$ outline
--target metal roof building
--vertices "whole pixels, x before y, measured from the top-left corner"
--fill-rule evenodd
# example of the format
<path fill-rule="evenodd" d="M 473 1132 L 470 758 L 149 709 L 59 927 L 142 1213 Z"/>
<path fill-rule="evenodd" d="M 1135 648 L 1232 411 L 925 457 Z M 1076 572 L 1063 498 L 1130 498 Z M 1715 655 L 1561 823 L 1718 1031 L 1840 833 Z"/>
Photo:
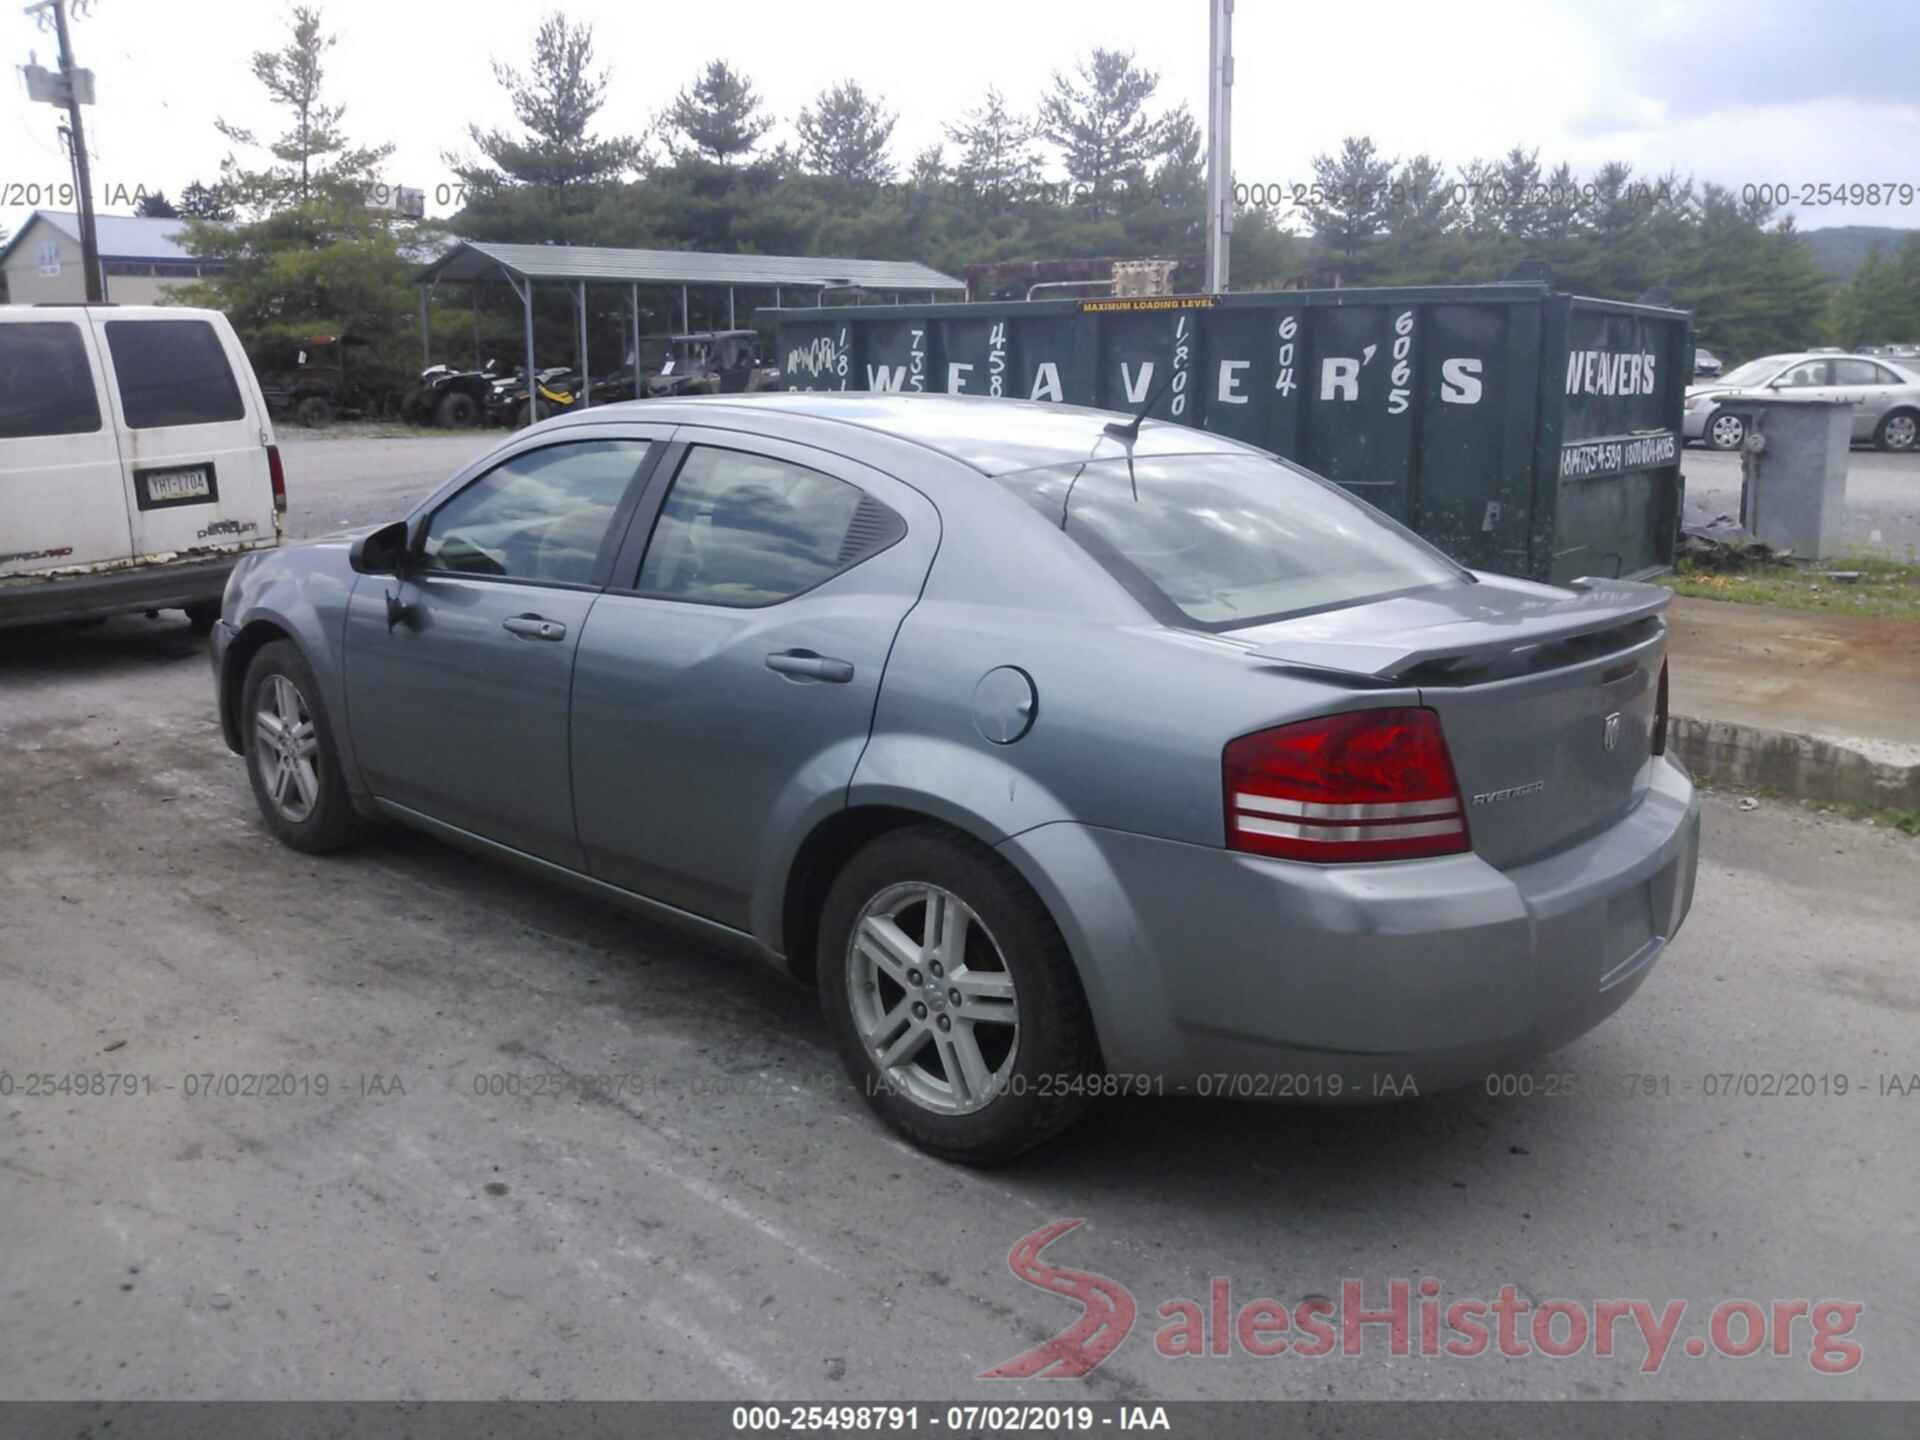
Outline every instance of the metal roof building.
<path fill-rule="evenodd" d="M 965 298 L 965 282 L 916 262 L 859 259 L 460 241 L 420 271 L 422 352 L 430 357 L 428 293 L 438 284 L 504 281 L 522 302 L 525 318 L 527 371 L 535 373 L 533 299 L 536 285 L 561 285 L 573 292 L 584 393 L 590 386 L 586 339 L 587 286 L 626 286 L 630 304 L 634 355 L 639 356 L 641 329 L 640 289 L 678 291 L 680 329 L 692 330 L 694 293 L 700 291 L 712 327 L 723 294 L 727 329 L 737 327 L 737 315 L 758 309 L 750 295 L 743 313 L 737 291 L 771 291 L 774 307 L 784 306 L 790 297 L 815 306 L 829 290 L 861 290 L 893 302 Z"/>
<path fill-rule="evenodd" d="M 187 283 L 223 271 L 223 263 L 194 256 L 178 243 L 186 225 L 183 220 L 97 214 L 96 233 L 105 296 L 124 305 L 163 301 L 169 283 Z M 0 249 L 0 269 L 6 274 L 9 299 L 15 303 L 82 301 L 86 294 L 78 215 L 36 208 L 5 247 Z"/>

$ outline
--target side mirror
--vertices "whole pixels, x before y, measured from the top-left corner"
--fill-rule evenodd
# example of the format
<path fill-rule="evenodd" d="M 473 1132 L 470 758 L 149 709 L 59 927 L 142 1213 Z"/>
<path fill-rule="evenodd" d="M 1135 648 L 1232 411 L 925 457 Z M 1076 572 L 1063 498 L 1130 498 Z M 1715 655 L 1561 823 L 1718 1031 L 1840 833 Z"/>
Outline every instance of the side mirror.
<path fill-rule="evenodd" d="M 408 553 L 408 527 L 405 521 L 396 521 L 357 538 L 350 547 L 349 562 L 352 569 L 359 574 L 399 574 L 405 566 Z"/>

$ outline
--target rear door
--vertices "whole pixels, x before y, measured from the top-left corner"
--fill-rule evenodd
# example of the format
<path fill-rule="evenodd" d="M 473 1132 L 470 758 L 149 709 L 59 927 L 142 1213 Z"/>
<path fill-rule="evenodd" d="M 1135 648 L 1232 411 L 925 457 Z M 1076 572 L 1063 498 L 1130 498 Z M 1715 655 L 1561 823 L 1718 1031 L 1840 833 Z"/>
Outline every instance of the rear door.
<path fill-rule="evenodd" d="M 122 477 L 121 458 L 108 405 L 103 399 L 101 366 L 84 310 L 10 310 L 0 322 L 0 577 L 123 561 L 131 554 L 131 528 Z"/>
<path fill-rule="evenodd" d="M 1836 397 L 1849 401 L 1854 407 L 1851 436 L 1854 441 L 1864 442 L 1872 439 L 1882 417 L 1898 398 L 1899 376 L 1870 360 L 1842 357 L 1832 361 Z"/>
<path fill-rule="evenodd" d="M 746 929 L 755 879 L 799 827 L 840 804 L 867 740 L 883 670 L 900 623 L 919 596 L 937 545 L 939 524 L 932 502 L 900 480 L 818 449 L 734 432 L 680 426 L 670 453 L 634 526 L 611 587 L 589 616 L 575 668 L 571 743 L 576 815 L 587 862 L 599 878 L 719 922 Z"/>
<path fill-rule="evenodd" d="M 122 429 L 122 477 L 133 555 L 138 559 L 184 558 L 278 542 L 267 450 L 271 431 L 250 365 L 225 321 L 215 314 L 186 312 L 179 318 L 120 317 L 109 311 L 93 312 L 92 321 L 109 382 L 109 393 Z"/>

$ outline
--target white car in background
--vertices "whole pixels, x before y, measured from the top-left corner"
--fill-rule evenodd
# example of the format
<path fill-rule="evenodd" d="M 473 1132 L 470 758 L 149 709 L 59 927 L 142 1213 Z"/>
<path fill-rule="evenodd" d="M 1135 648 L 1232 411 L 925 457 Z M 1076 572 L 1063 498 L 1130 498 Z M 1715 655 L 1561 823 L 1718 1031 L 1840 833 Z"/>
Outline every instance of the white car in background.
<path fill-rule="evenodd" d="M 1728 400 L 1773 395 L 1848 401 L 1854 405 L 1852 439 L 1886 451 L 1910 452 L 1920 448 L 1920 373 L 1884 359 L 1824 351 L 1807 351 L 1769 356 L 1752 360 L 1712 381 L 1689 386 L 1684 403 L 1683 437 L 1720 450 L 1737 449 L 1745 439 L 1745 421 L 1725 404 Z"/>
<path fill-rule="evenodd" d="M 0 307 L 0 628 L 97 617 L 124 611 L 180 608 L 200 631 L 211 630 L 229 574 L 243 553 L 280 545 L 284 531 L 285 484 L 270 419 L 255 374 L 227 318 L 215 311 L 177 307 L 22 305 Z"/>

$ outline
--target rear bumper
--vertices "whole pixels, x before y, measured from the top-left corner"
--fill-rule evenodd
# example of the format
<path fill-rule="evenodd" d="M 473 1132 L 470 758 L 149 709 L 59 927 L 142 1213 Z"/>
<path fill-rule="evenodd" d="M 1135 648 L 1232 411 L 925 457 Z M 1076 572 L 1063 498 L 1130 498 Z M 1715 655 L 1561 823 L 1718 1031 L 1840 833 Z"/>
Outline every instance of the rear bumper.
<path fill-rule="evenodd" d="M 235 552 L 216 559 L 129 567 L 92 574 L 63 576 L 58 578 L 12 577 L 0 582 L 0 628 L 39 624 L 109 615 L 126 611 L 182 607 L 207 602 L 219 603 L 227 580 L 243 552 Z"/>
<path fill-rule="evenodd" d="M 1504 872 L 1471 855 L 1371 866 L 1315 867 L 1071 824 L 1045 825 L 1006 841 L 1001 848 L 1042 891 L 1079 963 L 1109 1071 L 1158 1077 L 1168 1093 L 1219 1091 L 1223 1073 L 1256 1080 L 1224 1093 L 1364 1101 L 1402 1093 L 1409 1076 L 1420 1091 L 1481 1081 L 1493 1066 L 1520 1061 L 1573 1039 L 1617 1009 L 1639 985 L 1690 909 L 1698 857 L 1700 804 L 1684 771 L 1659 758 L 1643 802 L 1609 830 L 1546 859 Z"/>

